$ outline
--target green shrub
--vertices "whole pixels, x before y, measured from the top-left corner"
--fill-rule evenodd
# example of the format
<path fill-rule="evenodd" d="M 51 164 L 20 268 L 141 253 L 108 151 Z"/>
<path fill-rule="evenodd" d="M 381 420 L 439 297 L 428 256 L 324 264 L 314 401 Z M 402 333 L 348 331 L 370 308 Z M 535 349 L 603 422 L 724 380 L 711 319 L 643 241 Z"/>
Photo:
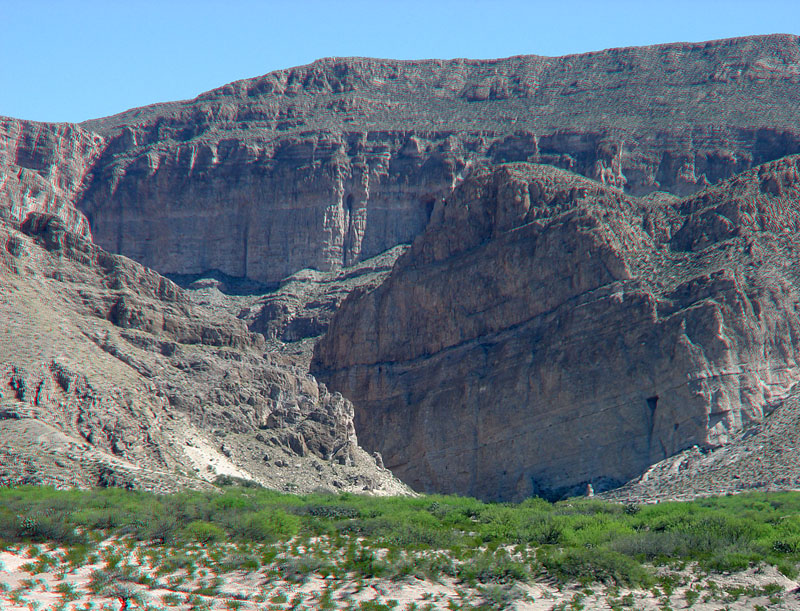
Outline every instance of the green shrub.
<path fill-rule="evenodd" d="M 27 514 L 18 516 L 18 521 L 16 537 L 21 540 L 44 542 L 54 542 L 68 545 L 85 542 L 86 538 L 76 532 L 75 527 L 66 520 L 64 516 L 50 513 L 31 512 Z"/>
<path fill-rule="evenodd" d="M 306 515 L 324 518 L 331 520 L 352 519 L 361 517 L 361 513 L 358 508 L 345 505 L 337 504 L 324 505 L 320 504 L 313 504 L 305 507 L 301 507 L 295 512 L 299 515 Z"/>
<path fill-rule="evenodd" d="M 195 520 L 186 526 L 182 531 L 182 535 L 185 539 L 197 541 L 204 544 L 222 541 L 226 539 L 226 533 L 222 528 L 215 524 L 201 520 Z"/>
<path fill-rule="evenodd" d="M 524 563 L 514 560 L 503 549 L 493 553 L 489 552 L 483 553 L 469 562 L 460 565 L 457 571 L 457 577 L 463 581 L 472 582 L 479 581 L 483 583 L 506 583 L 525 580 L 528 576 L 528 569 Z"/>
<path fill-rule="evenodd" d="M 142 530 L 135 534 L 140 538 L 151 540 L 165 544 L 173 543 L 176 539 L 180 531 L 180 525 L 175 517 L 171 515 L 158 515 L 153 517 L 143 525 Z"/>
<path fill-rule="evenodd" d="M 356 554 L 347 556 L 344 565 L 345 570 L 356 573 L 362 577 L 371 578 L 377 578 L 385 576 L 391 573 L 391 567 L 386 563 L 378 559 L 372 551 L 362 548 Z"/>
<path fill-rule="evenodd" d="M 233 528 L 235 534 L 244 539 L 253 541 L 268 542 L 288 539 L 296 535 L 299 531 L 302 523 L 299 517 L 278 509 L 264 510 L 243 517 Z"/>
<path fill-rule="evenodd" d="M 583 582 L 600 582 L 609 584 L 630 585 L 646 585 L 652 582 L 652 575 L 638 563 L 629 557 L 612 550 L 576 548 L 542 554 L 539 560 L 548 572 L 563 581 L 577 580 Z"/>
<path fill-rule="evenodd" d="M 696 562 L 706 570 L 736 570 L 767 561 L 789 576 L 796 576 L 800 553 L 800 493 L 757 493 L 702 499 L 691 502 L 630 506 L 611 504 L 595 499 L 572 499 L 554 504 L 534 497 L 519 504 L 488 503 L 453 496 L 371 497 L 352 494 L 296 496 L 259 488 L 226 487 L 223 492 L 185 492 L 165 496 L 114 489 L 62 491 L 41 487 L 0 488 L 0 538 L 12 545 L 24 542 L 67 543 L 67 561 L 71 566 L 87 563 L 88 541 L 129 534 L 129 547 L 135 539 L 156 541 L 170 546 L 186 540 L 207 543 L 230 541 L 276 542 L 302 536 L 325 535 L 324 543 L 308 553 L 309 557 L 329 548 L 344 550 L 349 541 L 362 540 L 347 555 L 348 567 L 362 575 L 420 576 L 433 579 L 458 573 L 465 579 L 490 582 L 524 580 L 532 547 L 543 568 L 561 577 L 631 583 L 648 575 L 640 563 Z M 261 564 L 275 562 L 279 546 L 244 550 L 241 555 Z M 174 572 L 178 558 L 165 549 L 155 558 L 156 564 Z M 310 559 L 298 572 L 335 570 Z M 501 550 L 514 546 L 520 557 L 513 559 Z M 374 551 L 380 549 L 389 551 L 385 562 Z M 294 541 L 294 553 L 309 542 Z M 191 572 L 192 559 L 187 556 L 181 560 Z M 213 562 L 221 563 L 224 553 L 220 550 Z M 46 568 L 42 561 L 32 569 Z"/>
<path fill-rule="evenodd" d="M 235 554 L 226 558 L 221 565 L 223 571 L 226 572 L 241 570 L 248 571 L 252 571 L 257 570 L 260 566 L 260 562 L 258 557 L 252 554 Z"/>
<path fill-rule="evenodd" d="M 366 601 L 360 601 L 358 608 L 361 611 L 390 611 L 398 606 L 396 600 L 392 605 L 381 603 L 376 600 L 370 600 Z"/>

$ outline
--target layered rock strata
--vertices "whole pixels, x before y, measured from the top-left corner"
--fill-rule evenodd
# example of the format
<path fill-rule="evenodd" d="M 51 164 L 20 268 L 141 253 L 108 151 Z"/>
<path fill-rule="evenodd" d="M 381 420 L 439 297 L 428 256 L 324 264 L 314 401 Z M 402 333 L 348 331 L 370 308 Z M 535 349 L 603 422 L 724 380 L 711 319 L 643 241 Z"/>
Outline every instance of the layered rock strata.
<path fill-rule="evenodd" d="M 355 403 L 358 436 L 367 449 L 381 451 L 386 465 L 415 489 L 473 495 L 488 499 L 519 499 L 534 494 L 556 497 L 582 492 L 590 483 L 596 491 L 617 486 L 645 471 L 652 464 L 694 445 L 707 448 L 724 444 L 789 392 L 800 376 L 797 358 L 800 333 L 798 281 L 798 207 L 800 203 L 800 158 L 793 156 L 761 166 L 683 200 L 663 195 L 637 199 L 614 188 L 549 166 L 511 164 L 470 177 L 434 212 L 431 222 L 379 288 L 347 298 L 315 350 L 312 372 Z"/>
<path fill-rule="evenodd" d="M 303 268 L 329 270 L 352 264 L 411 240 L 423 230 L 435 202 L 450 193 L 455 184 L 478 167 L 501 162 L 528 161 L 558 166 L 639 195 L 658 190 L 687 195 L 760 163 L 800 151 L 800 139 L 794 109 L 800 106 L 800 54 L 797 36 L 779 35 L 696 43 L 610 50 L 556 58 L 523 56 L 499 60 L 400 61 L 337 57 L 227 85 L 187 101 L 149 106 L 75 126 L 47 126 L 46 130 L 74 130 L 70 138 L 89 139 L 91 154 L 72 155 L 85 161 L 78 174 L 85 174 L 78 187 L 60 186 L 70 205 L 86 214 L 99 244 L 168 274 L 199 274 L 211 271 L 272 284 Z M 20 160 L 39 152 L 38 124 L 20 125 L 9 119 L 4 129 Z M 26 164 L 13 161 L 3 168 L 14 193 L 26 191 L 13 177 Z M 33 169 L 48 180 L 48 171 Z M 65 218 L 75 210 L 63 208 Z"/>
<path fill-rule="evenodd" d="M 58 215 L 70 230 L 87 237 L 91 236 L 89 225 L 84 215 L 74 207 L 85 185 L 86 175 L 104 148 L 104 140 L 99 135 L 86 130 L 77 125 L 44 123 L 11 119 L 0 117 L 0 218 L 18 226 L 30 212 L 48 213 Z"/>
<path fill-rule="evenodd" d="M 118 486 L 159 490 L 206 486 L 220 476 L 235 476 L 283 490 L 306 491 L 320 489 L 403 493 L 404 488 L 357 446 L 351 404 L 298 369 L 286 366 L 266 355 L 264 338 L 236 318 L 193 305 L 185 292 L 168 279 L 124 257 L 107 253 L 70 229 L 54 214 L 30 213 L 19 230 L 0 222 L 0 435 L 0 484 L 39 483 L 61 486 Z"/>

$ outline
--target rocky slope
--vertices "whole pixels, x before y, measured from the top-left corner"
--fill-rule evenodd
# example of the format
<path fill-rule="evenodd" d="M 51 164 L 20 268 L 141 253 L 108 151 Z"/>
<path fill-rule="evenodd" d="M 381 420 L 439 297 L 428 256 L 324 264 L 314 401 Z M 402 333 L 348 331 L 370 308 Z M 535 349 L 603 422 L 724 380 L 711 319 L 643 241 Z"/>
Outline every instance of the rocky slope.
<path fill-rule="evenodd" d="M 315 350 L 312 372 L 355 402 L 359 439 L 368 449 L 381 451 L 386 465 L 415 488 L 473 495 L 490 499 L 519 499 L 534 493 L 552 497 L 614 487 L 644 472 L 650 465 L 694 445 L 707 449 L 725 444 L 786 396 L 800 377 L 798 358 L 800 323 L 798 216 L 800 201 L 800 157 L 790 156 L 743 173 L 685 199 L 662 196 L 637 199 L 612 187 L 544 165 L 511 164 L 477 174 L 434 210 L 431 222 L 379 288 L 347 298 Z"/>
<path fill-rule="evenodd" d="M 0 222 L 0 417 L 0 484 L 111 485 L 160 490 L 204 486 L 220 475 L 240 477 L 283 490 L 309 491 L 318 488 L 398 493 L 405 489 L 357 446 L 351 404 L 336 393 L 332 394 L 305 373 L 265 355 L 265 340 L 234 317 L 192 305 L 187 294 L 174 283 L 122 256 L 109 254 L 68 229 L 55 214 L 31 213 L 18 230 Z"/>
<path fill-rule="evenodd" d="M 306 375 L 309 351 L 347 294 L 354 291 L 318 348 L 313 369 L 357 403 L 356 425 L 368 449 L 384 452 L 389 466 L 415 487 L 504 499 L 608 489 L 643 473 L 650 465 L 696 445 L 704 451 L 736 439 L 785 397 L 797 380 L 797 157 L 800 141 L 795 109 L 800 106 L 800 38 L 778 35 L 607 51 L 557 58 L 523 56 L 499 60 L 401 61 L 337 57 L 227 85 L 188 101 L 155 105 L 74 126 L 0 119 L 0 358 L 0 480 L 145 486 L 199 485 L 225 473 L 284 488 L 401 489 L 355 442 L 350 403 Z M 402 246 L 421 234 L 384 285 L 380 285 Z M 108 252 L 122 253 L 194 288 L 187 292 L 146 267 Z"/>
<path fill-rule="evenodd" d="M 640 195 L 658 190 L 688 194 L 752 166 L 800 150 L 800 139 L 794 109 L 800 105 L 800 49 L 797 36 L 777 35 L 698 43 L 619 49 L 556 58 L 522 56 L 499 60 L 402 61 L 336 57 L 230 84 L 188 101 L 155 105 L 74 126 L 43 126 L 4 120 L 6 159 L 0 159 L 0 169 L 9 182 L 13 205 L 23 209 L 28 186 L 15 184 L 18 168 L 31 169 L 35 183 L 62 177 L 57 192 L 89 217 L 98 244 L 168 274 L 199 274 L 210 270 L 271 284 L 305 267 L 327 270 L 354 263 L 412 239 L 423 230 L 435 202 L 478 166 L 507 161 L 531 161 L 556 165 Z M 60 172 L 62 160 L 30 165 L 26 160 L 41 154 L 40 131 L 66 132 L 83 144 L 67 146 L 78 173 Z"/>

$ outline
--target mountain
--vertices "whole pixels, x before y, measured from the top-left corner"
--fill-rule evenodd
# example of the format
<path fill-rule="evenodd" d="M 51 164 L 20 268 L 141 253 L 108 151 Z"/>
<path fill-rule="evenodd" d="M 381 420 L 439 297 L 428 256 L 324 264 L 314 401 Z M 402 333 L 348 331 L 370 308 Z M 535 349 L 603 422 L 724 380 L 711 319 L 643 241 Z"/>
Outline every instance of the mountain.
<path fill-rule="evenodd" d="M 651 465 L 693 446 L 707 450 L 727 444 L 755 424 L 786 397 L 800 378 L 798 363 L 800 340 L 800 241 L 800 156 L 790 156 L 752 169 L 687 198 L 626 196 L 621 190 L 548 166 L 525 164 L 502 165 L 469 178 L 434 212 L 430 224 L 378 288 L 351 294 L 335 315 L 327 334 L 317 343 L 310 371 L 354 402 L 360 443 L 382 453 L 386 466 L 415 489 L 455 493 L 497 500 L 518 500 L 536 494 L 553 498 L 614 488 L 643 473 Z"/>
<path fill-rule="evenodd" d="M 407 490 L 358 446 L 350 403 L 283 359 L 265 352 L 265 340 L 232 316 L 193 305 L 188 294 L 169 280 L 131 260 L 106 252 L 72 231 L 54 214 L 30 213 L 19 230 L 0 224 L 0 484 L 38 483 L 60 486 L 118 486 L 162 491 L 211 485 L 219 476 L 234 476 L 283 490 L 310 492 L 318 488 L 396 493 Z"/>
<path fill-rule="evenodd" d="M 423 230 L 434 204 L 475 168 L 500 162 L 527 161 L 555 165 L 639 195 L 658 190 L 686 195 L 761 163 L 800 151 L 795 109 L 800 105 L 800 49 L 797 36 L 775 35 L 697 43 L 618 49 L 557 58 L 522 56 L 499 60 L 398 61 L 357 58 L 329 58 L 304 66 L 232 83 L 188 101 L 154 105 L 72 127 L 5 120 L 0 125 L 0 161 L 8 178 L 2 187 L 20 220 L 26 210 L 53 209 L 74 226 L 86 226 L 76 209 L 87 217 L 96 242 L 107 250 L 124 254 L 164 274 L 202 274 L 212 270 L 270 285 L 305 267 L 327 270 L 351 264 L 411 240 Z"/>
<path fill-rule="evenodd" d="M 397 60 L 334 58 L 225 85 L 191 100 L 154 105 L 75 125 L 0 118 L 0 468 L 0 481 L 144 487 L 208 486 L 220 475 L 236 475 L 278 488 L 405 491 L 373 453 L 414 487 L 501 499 L 572 494 L 592 485 L 599 493 L 641 476 L 630 498 L 676 494 L 663 475 L 686 457 L 686 473 L 727 482 L 719 452 L 730 447 L 744 473 L 757 455 L 745 437 L 761 426 L 771 445 L 793 421 L 797 334 L 797 156 L 800 151 L 800 37 L 774 35 L 621 49 L 556 58 L 524 56 L 495 60 Z M 776 452 L 776 469 L 792 482 L 789 454 Z"/>

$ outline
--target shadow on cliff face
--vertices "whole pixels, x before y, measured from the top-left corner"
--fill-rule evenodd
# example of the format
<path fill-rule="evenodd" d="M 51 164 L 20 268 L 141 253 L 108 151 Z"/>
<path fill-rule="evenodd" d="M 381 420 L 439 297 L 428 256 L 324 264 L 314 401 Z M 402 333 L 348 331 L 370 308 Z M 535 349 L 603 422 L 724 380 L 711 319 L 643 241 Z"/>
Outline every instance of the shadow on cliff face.
<path fill-rule="evenodd" d="M 209 270 L 201 273 L 191 274 L 166 274 L 165 276 L 184 289 L 191 289 L 214 288 L 225 294 L 240 296 L 262 295 L 277 289 L 280 283 L 265 284 L 245 277 L 234 277 L 217 270 Z"/>

